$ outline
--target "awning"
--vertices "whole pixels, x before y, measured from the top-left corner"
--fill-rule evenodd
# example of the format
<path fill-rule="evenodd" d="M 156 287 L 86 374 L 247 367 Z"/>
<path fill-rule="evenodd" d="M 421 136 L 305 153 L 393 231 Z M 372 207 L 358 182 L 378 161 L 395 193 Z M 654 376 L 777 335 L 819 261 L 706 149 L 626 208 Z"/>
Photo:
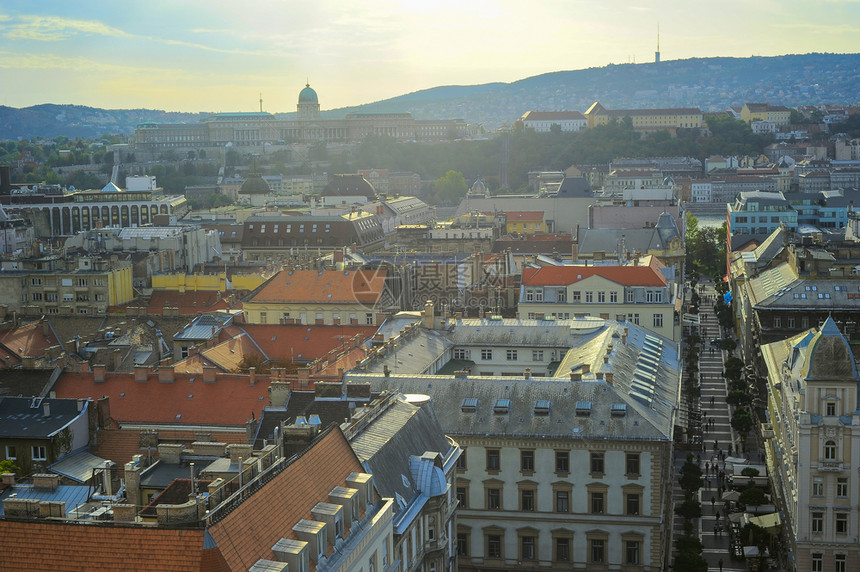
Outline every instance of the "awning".
<path fill-rule="evenodd" d="M 749 518 L 749 522 L 765 529 L 769 529 L 778 528 L 781 524 L 781 519 L 778 512 L 768 514 Z"/>
<path fill-rule="evenodd" d="M 80 483 L 85 483 L 91 479 L 94 468 L 104 467 L 106 459 L 94 455 L 85 450 L 79 452 L 66 457 L 50 466 L 49 469 L 57 474 Z"/>
<path fill-rule="evenodd" d="M 722 495 L 722 501 L 732 501 L 737 502 L 740 497 L 740 492 L 733 490 L 727 492 Z"/>

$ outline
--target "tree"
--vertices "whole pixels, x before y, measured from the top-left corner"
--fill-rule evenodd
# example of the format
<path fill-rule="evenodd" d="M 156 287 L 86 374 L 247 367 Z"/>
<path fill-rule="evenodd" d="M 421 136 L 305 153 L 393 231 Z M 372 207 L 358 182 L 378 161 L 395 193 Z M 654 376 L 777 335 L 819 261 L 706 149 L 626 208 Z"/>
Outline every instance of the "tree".
<path fill-rule="evenodd" d="M 741 359 L 733 356 L 733 357 L 728 358 L 724 364 L 724 369 L 723 376 L 727 379 L 733 380 L 737 379 L 741 379 L 743 373 L 744 363 Z"/>
<path fill-rule="evenodd" d="M 434 182 L 434 194 L 438 204 L 455 204 L 464 196 L 468 189 L 462 173 L 451 170 Z"/>
<path fill-rule="evenodd" d="M 677 514 L 686 520 L 690 520 L 702 517 L 701 503 L 694 499 L 687 499 L 675 508 L 676 515 Z"/>
<path fill-rule="evenodd" d="M 726 398 L 726 402 L 730 405 L 737 407 L 742 407 L 748 405 L 752 402 L 752 397 L 743 391 L 734 390 L 729 393 Z"/>
<path fill-rule="evenodd" d="M 749 411 L 745 409 L 737 409 L 731 419 L 731 426 L 740 434 L 742 442 L 745 442 L 749 431 L 752 430 L 754 423 Z"/>
<path fill-rule="evenodd" d="M 753 477 L 751 478 L 757 477 L 760 473 L 760 472 L 757 468 L 753 467 L 745 467 L 740 473 L 744 476 Z"/>
<path fill-rule="evenodd" d="M 679 479 L 679 484 L 684 491 L 687 499 L 692 499 L 694 494 L 700 489 L 703 483 L 702 476 L 702 470 L 693 460 L 692 455 L 688 455 L 687 459 L 681 469 L 681 476 Z"/>
<path fill-rule="evenodd" d="M 15 464 L 12 460 L 7 459 L 0 462 L 0 474 L 5 473 L 11 473 L 20 474 L 21 468 Z"/>
<path fill-rule="evenodd" d="M 722 340 L 720 344 L 721 349 L 730 352 L 728 353 L 733 353 L 737 347 L 737 342 L 730 338 L 727 338 Z"/>
<path fill-rule="evenodd" d="M 750 484 L 740 493 L 738 501 L 745 506 L 753 506 L 757 507 L 767 502 L 767 495 L 763 489 L 753 484 Z"/>

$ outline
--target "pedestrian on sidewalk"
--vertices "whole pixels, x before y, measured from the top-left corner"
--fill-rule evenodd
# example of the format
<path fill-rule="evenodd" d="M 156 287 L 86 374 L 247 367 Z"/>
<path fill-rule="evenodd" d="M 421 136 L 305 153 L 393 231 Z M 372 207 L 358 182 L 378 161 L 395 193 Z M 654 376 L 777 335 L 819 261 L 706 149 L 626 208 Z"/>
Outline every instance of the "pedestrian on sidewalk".
<path fill-rule="evenodd" d="M 714 406 L 714 396 L 711 396 L 710 399 L 710 405 L 713 406 Z"/>
<path fill-rule="evenodd" d="M 706 474 L 709 474 L 710 472 L 710 463 L 706 461 L 705 467 L 706 471 L 705 470 Z"/>
<path fill-rule="evenodd" d="M 715 509 L 715 506 L 716 500 L 715 496 L 712 495 L 711 500 L 712 507 L 712 511 L 716 510 Z"/>
<path fill-rule="evenodd" d="M 713 450 L 716 451 L 718 450 L 718 441 L 716 440 L 714 440 L 713 446 Z"/>
<path fill-rule="evenodd" d="M 719 561 L 718 566 L 719 564 L 719 572 L 723 572 L 723 560 L 722 557 Z"/>
<path fill-rule="evenodd" d="M 732 454 L 732 445 L 730 444 L 728 448 L 728 456 L 731 456 Z"/>
<path fill-rule="evenodd" d="M 718 521 L 719 523 L 721 515 L 719 510 L 717 510 L 715 515 L 717 523 Z"/>

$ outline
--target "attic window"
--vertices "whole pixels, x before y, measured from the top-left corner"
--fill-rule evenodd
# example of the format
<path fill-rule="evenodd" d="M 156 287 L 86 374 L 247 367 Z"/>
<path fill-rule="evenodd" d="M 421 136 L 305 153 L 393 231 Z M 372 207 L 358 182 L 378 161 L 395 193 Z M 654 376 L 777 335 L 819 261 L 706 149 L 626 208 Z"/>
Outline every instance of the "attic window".
<path fill-rule="evenodd" d="M 611 404 L 611 416 L 625 416 L 627 411 L 627 404 L 621 403 L 617 404 Z"/>
<path fill-rule="evenodd" d="M 535 403 L 534 414 L 540 416 L 545 416 L 549 415 L 550 411 L 550 400 L 537 400 Z"/>
<path fill-rule="evenodd" d="M 464 398 L 460 409 L 464 412 L 476 412 L 478 403 L 478 398 Z"/>
<path fill-rule="evenodd" d="M 592 405 L 591 401 L 578 401 L 576 404 L 576 416 L 589 416 L 591 411 Z"/>
<path fill-rule="evenodd" d="M 499 414 L 505 414 L 509 412 L 510 404 L 510 399 L 497 399 L 494 406 L 494 413 Z"/>

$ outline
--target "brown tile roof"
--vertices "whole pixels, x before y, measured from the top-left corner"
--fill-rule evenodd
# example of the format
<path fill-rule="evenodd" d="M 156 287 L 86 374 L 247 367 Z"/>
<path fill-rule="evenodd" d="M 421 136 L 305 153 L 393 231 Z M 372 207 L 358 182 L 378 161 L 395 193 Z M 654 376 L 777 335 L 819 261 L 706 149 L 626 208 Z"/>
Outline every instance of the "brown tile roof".
<path fill-rule="evenodd" d="M 27 356 L 36 358 L 45 356 L 47 348 L 61 344 L 49 327 L 47 335 L 43 330 L 46 323 L 43 319 L 0 333 L 0 367 L 2 367 L 2 358 L 7 355 L 9 359 L 9 366 L 14 366 L 21 363 L 21 358 Z"/>
<path fill-rule="evenodd" d="M 120 526 L 71 525 L 61 521 L 32 521 L 0 520 L 0 559 L 4 572 L 43 570 L 108 570 L 180 572 L 225 569 L 217 566 L 219 559 L 217 554 L 204 555 L 204 538 L 204 529 L 179 529 Z"/>
<path fill-rule="evenodd" d="M 209 529 L 212 538 L 232 570 L 247 570 L 260 558 L 276 560 L 271 548 L 280 538 L 297 539 L 291 528 L 303 518 L 312 519 L 311 510 L 320 500 L 327 502 L 328 494 L 334 486 L 343 485 L 350 472 L 362 472 L 363 468 L 339 428 L 335 427 L 317 440 L 315 444 L 259 490 Z"/>
<path fill-rule="evenodd" d="M 133 373 L 107 373 L 105 382 L 95 382 L 92 373 L 65 372 L 59 378 L 54 388 L 58 397 L 110 397 L 111 417 L 121 423 L 179 424 L 221 426 L 243 426 L 253 414 L 257 419 L 267 403 L 268 383 L 257 383 L 251 386 L 247 375 L 220 375 L 215 383 L 204 383 L 200 374 L 175 373 L 175 381 L 171 383 L 160 382 L 156 374 L 150 374 L 146 382 L 137 382 Z"/>
<path fill-rule="evenodd" d="M 249 302 L 272 302 L 279 303 L 290 302 L 337 303 L 353 304 L 357 302 L 369 304 L 374 304 L 378 302 L 382 294 L 386 276 L 385 270 L 371 271 L 364 270 L 350 271 L 286 270 L 274 275 Z"/>
<path fill-rule="evenodd" d="M 262 355 L 260 349 L 247 334 L 241 333 L 210 348 L 201 351 L 197 354 L 175 364 L 175 370 L 180 372 L 195 373 L 203 373 L 203 365 L 213 365 L 225 372 L 239 372 L 241 362 L 247 357 Z"/>
<path fill-rule="evenodd" d="M 158 453 L 157 448 L 147 449 L 141 447 L 141 432 L 136 429 L 119 429 L 99 429 L 95 435 L 95 443 L 91 450 L 93 454 L 121 465 L 132 460 L 133 456 L 139 454 L 145 458 L 158 459 Z M 159 429 L 158 434 L 158 443 L 182 443 L 189 446 L 198 439 L 198 432 L 194 430 L 171 430 Z M 226 432 L 209 432 L 210 439 L 216 442 L 221 442 L 229 444 L 247 444 L 248 440 L 245 432 Z"/>

